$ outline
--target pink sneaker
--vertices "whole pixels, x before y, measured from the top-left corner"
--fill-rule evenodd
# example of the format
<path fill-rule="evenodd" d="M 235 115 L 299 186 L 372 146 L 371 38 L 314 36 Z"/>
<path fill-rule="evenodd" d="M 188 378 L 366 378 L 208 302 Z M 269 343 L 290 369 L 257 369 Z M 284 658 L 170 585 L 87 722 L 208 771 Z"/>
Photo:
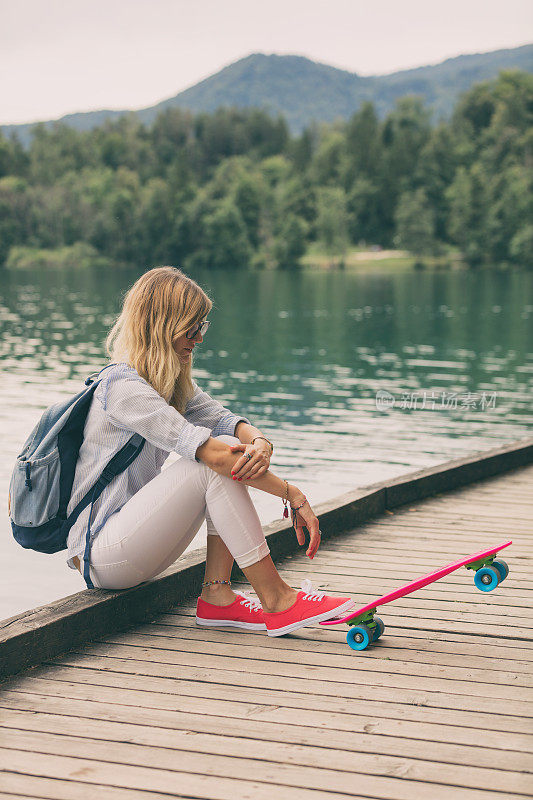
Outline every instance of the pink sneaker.
<path fill-rule="evenodd" d="M 322 592 L 315 591 L 310 580 L 306 578 L 301 585 L 301 589 L 294 604 L 287 611 L 277 612 L 263 612 L 267 630 L 268 636 L 279 636 L 309 625 L 338 616 L 355 606 L 355 602 L 347 597 L 331 597 Z"/>
<path fill-rule="evenodd" d="M 266 628 L 261 605 L 258 600 L 251 598 L 244 592 L 238 592 L 234 602 L 226 606 L 220 606 L 208 603 L 199 596 L 197 602 L 196 623 L 201 626 L 212 627 L 230 626 L 250 630 L 264 631 Z"/>

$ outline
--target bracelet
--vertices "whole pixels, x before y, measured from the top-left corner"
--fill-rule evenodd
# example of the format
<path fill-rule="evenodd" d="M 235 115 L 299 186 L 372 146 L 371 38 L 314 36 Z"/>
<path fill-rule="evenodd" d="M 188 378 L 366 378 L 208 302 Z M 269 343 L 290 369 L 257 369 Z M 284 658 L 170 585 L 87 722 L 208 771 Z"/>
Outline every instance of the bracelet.
<path fill-rule="evenodd" d="M 286 498 L 282 498 L 282 499 L 284 506 L 283 517 L 286 518 L 290 515 L 289 514 L 287 506 L 287 502 L 289 499 L 289 485 L 286 479 L 282 479 L 285 481 L 286 487 Z"/>
<path fill-rule="evenodd" d="M 291 505 L 292 515 L 293 526 L 296 530 L 297 524 L 297 514 L 296 512 L 304 505 L 308 502 L 306 497 L 301 505 L 297 507 L 292 507 Z"/>
<path fill-rule="evenodd" d="M 253 444 L 254 443 L 256 439 L 261 438 L 268 442 L 271 448 L 271 455 L 272 455 L 274 448 L 274 446 L 272 442 L 265 437 L 263 436 L 257 436 L 253 438 L 251 444 Z"/>
<path fill-rule="evenodd" d="M 300 506 L 296 507 L 291 507 L 292 510 L 295 511 L 299 510 L 307 502 L 308 502 L 306 497 L 304 501 Z"/>
<path fill-rule="evenodd" d="M 289 502 L 292 513 L 293 526 L 296 528 L 297 516 L 296 512 L 308 502 L 307 498 L 304 495 L 304 501 L 297 507 L 292 507 Z M 282 498 L 283 503 L 284 507 L 283 517 L 285 518 L 289 516 L 287 505 L 287 501 L 289 500 L 289 485 L 286 479 L 284 479 L 286 486 L 286 498 Z"/>
<path fill-rule="evenodd" d="M 225 580 L 213 580 L 209 581 L 206 581 L 202 582 L 202 587 L 206 587 L 215 584 L 226 584 L 231 585 L 231 581 Z"/>

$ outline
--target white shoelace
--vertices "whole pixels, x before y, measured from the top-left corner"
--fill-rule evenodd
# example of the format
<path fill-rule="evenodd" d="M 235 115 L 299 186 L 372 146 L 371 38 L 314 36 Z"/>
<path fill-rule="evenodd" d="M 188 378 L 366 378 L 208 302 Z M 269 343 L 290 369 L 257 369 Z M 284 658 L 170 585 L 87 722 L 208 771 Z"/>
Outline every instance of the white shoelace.
<path fill-rule="evenodd" d="M 262 607 L 259 601 L 255 599 L 250 597 L 245 591 L 240 591 L 239 594 L 242 599 L 240 604 L 248 608 L 255 610 L 262 610 Z"/>
<path fill-rule="evenodd" d="M 301 584 L 301 590 L 305 592 L 303 600 L 304 599 L 315 601 L 321 600 L 325 595 L 325 591 L 318 591 L 314 589 L 312 583 L 310 579 L 304 579 Z"/>

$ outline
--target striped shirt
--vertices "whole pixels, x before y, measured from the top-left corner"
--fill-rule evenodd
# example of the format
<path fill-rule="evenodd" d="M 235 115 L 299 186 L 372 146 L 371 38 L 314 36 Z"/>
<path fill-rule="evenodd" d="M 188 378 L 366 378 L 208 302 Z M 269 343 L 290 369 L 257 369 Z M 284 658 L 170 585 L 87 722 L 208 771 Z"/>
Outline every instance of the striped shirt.
<path fill-rule="evenodd" d="M 234 435 L 236 425 L 241 420 L 251 424 L 248 418 L 236 415 L 193 383 L 195 392 L 182 415 L 163 398 L 135 369 L 124 363 L 106 368 L 100 382 L 95 390 L 84 428 L 84 437 L 79 453 L 71 496 L 67 509 L 68 515 L 97 481 L 104 467 L 116 452 L 122 448 L 135 432 L 146 438 L 144 446 L 133 462 L 106 487 L 94 504 L 91 516 L 91 540 L 92 542 L 109 517 L 120 509 L 134 494 L 159 473 L 170 452 L 175 451 L 183 457 L 196 461 L 196 449 L 211 437 L 225 434 Z M 86 531 L 91 508 L 90 503 L 80 515 L 69 532 L 67 543 L 69 568 L 76 569 L 72 560 L 74 556 L 84 557 Z"/>

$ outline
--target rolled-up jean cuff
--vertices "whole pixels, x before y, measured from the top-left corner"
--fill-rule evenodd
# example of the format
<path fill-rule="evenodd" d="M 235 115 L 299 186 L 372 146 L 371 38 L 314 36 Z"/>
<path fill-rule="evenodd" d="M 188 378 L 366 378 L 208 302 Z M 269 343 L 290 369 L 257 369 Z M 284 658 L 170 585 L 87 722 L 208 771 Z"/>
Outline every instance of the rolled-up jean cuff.
<path fill-rule="evenodd" d="M 247 552 L 235 559 L 240 569 L 249 567 L 262 559 L 270 553 L 270 550 L 266 541 L 263 541 L 260 545 Z"/>

